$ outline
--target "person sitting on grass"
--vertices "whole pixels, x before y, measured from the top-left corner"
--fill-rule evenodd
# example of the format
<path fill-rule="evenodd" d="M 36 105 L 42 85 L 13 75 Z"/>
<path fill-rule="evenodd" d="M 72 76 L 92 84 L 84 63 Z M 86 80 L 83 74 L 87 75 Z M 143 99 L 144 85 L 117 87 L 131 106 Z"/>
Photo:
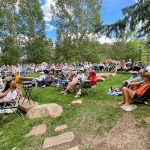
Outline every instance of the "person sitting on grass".
<path fill-rule="evenodd" d="M 5 102 L 9 102 L 16 99 L 17 96 L 16 83 L 15 81 L 11 81 L 10 84 L 10 88 L 4 93 L 0 94 L 0 103 Z"/>
<path fill-rule="evenodd" d="M 71 82 L 68 83 L 66 90 L 62 91 L 61 94 L 66 95 L 67 93 L 68 92 L 72 92 L 75 86 L 78 82 L 80 80 L 84 80 L 85 76 L 84 75 L 84 69 L 85 68 L 81 67 L 79 72 L 76 77 L 73 78 Z"/>
<path fill-rule="evenodd" d="M 91 69 L 93 68 L 88 68 L 88 74 L 89 74 L 87 78 L 88 79 L 85 79 L 82 83 L 80 88 L 79 89 L 79 90 L 75 96 L 76 98 L 80 97 L 81 93 L 82 86 L 84 89 L 84 87 L 87 88 L 94 88 L 96 85 L 96 74 L 95 70 Z M 86 87 L 86 83 L 88 83 L 89 81 L 90 83 L 89 87 Z"/>
<path fill-rule="evenodd" d="M 122 105 L 121 108 L 126 111 L 130 111 L 134 109 L 134 106 L 133 108 L 129 105 L 130 101 L 130 100 L 139 98 L 140 97 L 150 88 L 150 73 L 144 73 L 146 74 L 142 74 L 141 76 L 143 80 L 143 82 L 139 87 L 138 89 L 134 90 L 134 91 L 126 87 L 123 87 L 122 90 L 123 98 L 121 103 L 120 104 Z"/>

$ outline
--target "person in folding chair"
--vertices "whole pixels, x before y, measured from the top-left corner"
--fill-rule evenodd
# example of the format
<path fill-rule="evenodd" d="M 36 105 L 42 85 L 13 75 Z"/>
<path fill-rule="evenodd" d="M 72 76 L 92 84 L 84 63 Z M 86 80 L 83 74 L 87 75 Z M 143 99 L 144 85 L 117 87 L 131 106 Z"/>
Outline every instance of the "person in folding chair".
<path fill-rule="evenodd" d="M 15 81 L 11 81 L 10 84 L 10 88 L 4 93 L 0 94 L 0 109 L 4 114 L 6 109 L 8 110 L 10 108 L 11 110 L 12 107 L 8 107 L 11 106 L 12 106 L 12 105 L 16 107 L 13 107 L 14 108 L 18 108 L 14 105 L 16 104 L 16 101 L 15 101 L 17 97 L 18 92 L 17 94 L 16 82 Z"/>
<path fill-rule="evenodd" d="M 131 111 L 135 109 L 136 107 L 136 105 L 130 105 L 130 100 L 138 99 L 144 95 L 150 88 L 150 73 L 144 73 L 146 74 L 142 74 L 141 76 L 143 80 L 143 82 L 139 87 L 138 89 L 134 90 L 134 91 L 126 87 L 123 87 L 122 89 L 123 99 L 121 103 L 119 104 L 122 104 L 121 108 L 126 111 Z"/>
<path fill-rule="evenodd" d="M 83 80 L 79 89 L 76 95 L 74 96 L 77 98 L 81 96 L 81 93 L 82 89 L 87 89 L 85 90 L 91 89 L 95 89 L 96 87 L 96 74 L 95 70 L 91 69 L 93 68 L 88 68 L 88 74 L 89 74 L 87 78 L 88 79 Z"/>
<path fill-rule="evenodd" d="M 74 89 L 74 88 L 77 84 L 79 80 L 82 80 L 83 81 L 85 77 L 84 74 L 84 69 L 85 68 L 81 67 L 78 74 L 74 77 L 73 78 L 71 82 L 69 82 L 65 90 L 61 92 L 61 94 L 66 95 L 67 95 L 68 92 L 72 92 Z"/>
<path fill-rule="evenodd" d="M 0 95 L 0 103 L 3 102 L 8 102 L 16 99 L 17 95 L 16 86 L 16 82 L 15 81 L 11 81 L 10 84 L 10 88 L 5 92 L 1 94 Z"/>

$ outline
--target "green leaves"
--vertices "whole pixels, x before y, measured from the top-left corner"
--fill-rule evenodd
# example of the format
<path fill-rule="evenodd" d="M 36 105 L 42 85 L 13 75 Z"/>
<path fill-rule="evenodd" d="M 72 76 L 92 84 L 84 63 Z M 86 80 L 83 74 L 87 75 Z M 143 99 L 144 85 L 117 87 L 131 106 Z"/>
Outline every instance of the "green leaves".
<path fill-rule="evenodd" d="M 23 61 L 33 62 L 34 63 L 39 63 L 44 60 L 48 60 L 47 56 L 48 57 L 50 57 L 50 51 L 52 47 L 52 45 L 50 46 L 49 42 L 45 37 L 45 23 L 43 17 L 43 13 L 40 7 L 40 5 L 39 0 L 18 0 L 20 1 L 14 0 L 6 0 L 1 2 L 0 9 L 0 16 L 1 14 L 0 23 L 0 40 L 2 51 L 1 57 L 4 64 L 16 64 L 22 61 L 21 58 L 27 59 Z M 18 8 L 15 7 L 18 2 Z"/>
<path fill-rule="evenodd" d="M 71 0 L 73 1 L 67 0 L 55 0 L 56 4 L 55 7 L 51 6 L 51 10 L 53 14 L 53 16 L 52 25 L 56 27 L 57 29 L 57 34 L 56 53 L 56 57 L 61 59 L 58 61 L 63 61 L 63 60 L 67 61 L 69 60 L 76 61 L 80 61 L 89 60 L 90 57 L 91 59 L 91 49 L 93 48 L 88 49 L 86 44 L 88 40 L 88 47 L 93 42 L 90 42 L 89 37 L 90 33 L 92 35 L 98 28 L 99 25 L 101 25 L 100 11 L 101 7 L 101 0 Z"/>
<path fill-rule="evenodd" d="M 123 15 L 124 13 L 124 18 L 121 20 L 120 20 L 113 24 L 107 25 L 103 25 L 103 27 L 102 29 L 100 25 L 99 30 L 95 31 L 98 32 L 101 34 L 105 34 L 110 37 L 113 36 L 114 38 L 114 36 L 118 38 L 123 38 L 124 34 L 125 31 L 126 33 L 126 30 L 137 31 L 139 37 L 143 36 L 148 35 L 150 34 L 150 1 L 148 0 L 139 0 L 138 2 L 130 6 L 123 9 L 122 8 Z M 139 25 L 139 27 L 136 26 Z"/>

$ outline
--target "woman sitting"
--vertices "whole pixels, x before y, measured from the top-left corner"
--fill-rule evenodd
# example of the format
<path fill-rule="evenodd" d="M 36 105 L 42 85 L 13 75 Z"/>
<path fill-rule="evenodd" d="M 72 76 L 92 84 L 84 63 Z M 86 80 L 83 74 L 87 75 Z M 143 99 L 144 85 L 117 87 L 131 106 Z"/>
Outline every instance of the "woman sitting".
<path fill-rule="evenodd" d="M 80 88 L 75 97 L 77 98 L 80 97 L 81 93 L 82 86 L 84 89 L 84 87 L 87 88 L 94 88 L 96 85 L 96 73 L 93 69 L 92 71 L 92 68 L 89 68 L 88 71 L 89 75 L 86 80 L 82 81 L 84 82 L 82 83 Z M 87 84 L 85 83 L 91 83 L 87 85 L 90 87 L 86 87 Z"/>
<path fill-rule="evenodd" d="M 68 92 L 72 92 L 72 91 L 77 83 L 78 83 L 79 80 L 84 80 L 85 76 L 84 75 L 84 68 L 80 68 L 80 70 L 76 77 L 73 78 L 71 82 L 68 83 L 66 90 L 62 91 L 61 93 L 64 95 L 68 94 L 66 93 Z"/>
<path fill-rule="evenodd" d="M 76 75 L 77 73 L 75 69 L 73 69 L 70 73 L 68 77 L 67 76 L 66 80 L 62 80 L 62 85 L 66 85 L 73 80 L 73 79 Z"/>
<path fill-rule="evenodd" d="M 0 103 L 5 102 L 9 102 L 16 99 L 17 96 L 16 83 L 15 81 L 11 81 L 10 84 L 10 88 L 4 93 L 0 94 Z"/>
<path fill-rule="evenodd" d="M 136 99 L 142 96 L 150 87 L 150 73 L 144 73 L 146 74 L 142 74 L 141 76 L 143 80 L 143 82 L 140 86 L 139 88 L 134 91 L 126 87 L 123 87 L 122 89 L 123 99 L 121 103 L 122 104 L 121 108 L 126 111 L 130 111 L 134 109 L 134 108 L 131 107 L 131 105 L 129 105 L 130 100 L 132 99 Z"/>

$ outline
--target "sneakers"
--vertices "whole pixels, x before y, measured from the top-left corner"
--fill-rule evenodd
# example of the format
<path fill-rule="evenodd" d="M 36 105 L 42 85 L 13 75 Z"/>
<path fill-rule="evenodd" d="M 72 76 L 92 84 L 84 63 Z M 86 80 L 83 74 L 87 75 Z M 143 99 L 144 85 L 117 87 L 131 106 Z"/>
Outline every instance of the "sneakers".
<path fill-rule="evenodd" d="M 65 92 L 66 91 L 61 91 L 60 94 L 64 94 Z"/>
<path fill-rule="evenodd" d="M 79 98 L 81 96 L 78 94 L 74 96 L 76 97 L 74 98 Z"/>
<path fill-rule="evenodd" d="M 138 107 L 135 105 L 122 105 L 121 107 L 124 111 L 129 112 L 134 110 Z"/>
<path fill-rule="evenodd" d="M 44 85 L 40 87 L 44 88 L 47 86 Z"/>

